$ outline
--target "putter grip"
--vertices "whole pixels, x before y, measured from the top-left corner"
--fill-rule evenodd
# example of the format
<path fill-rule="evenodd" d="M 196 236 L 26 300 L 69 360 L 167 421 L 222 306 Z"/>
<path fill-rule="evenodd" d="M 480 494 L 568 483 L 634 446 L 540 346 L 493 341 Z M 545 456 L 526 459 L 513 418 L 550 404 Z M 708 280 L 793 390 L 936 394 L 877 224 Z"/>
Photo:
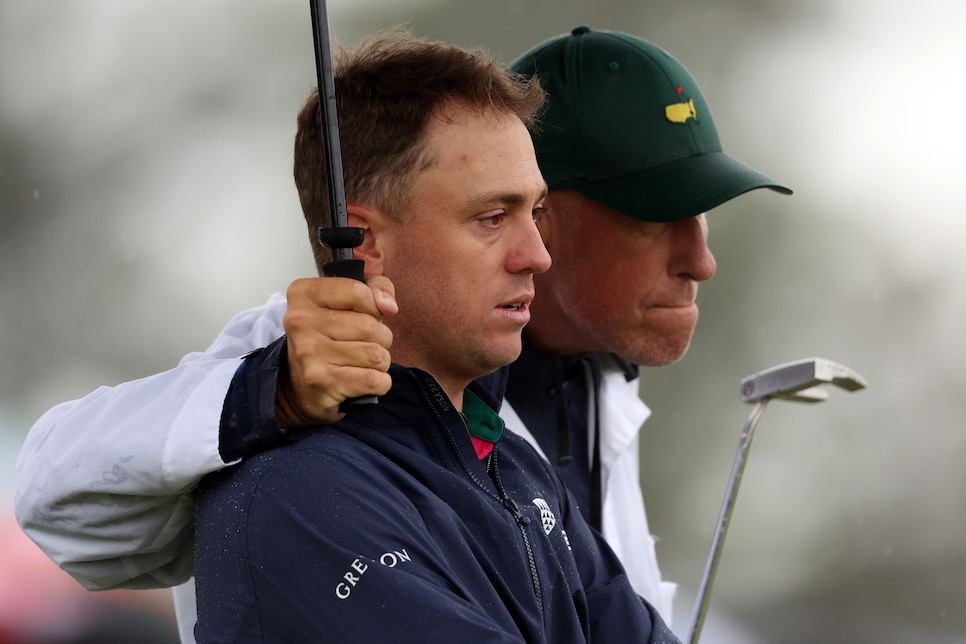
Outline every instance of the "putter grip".
<path fill-rule="evenodd" d="M 358 259 L 343 259 L 329 262 L 323 265 L 323 275 L 327 277 L 346 277 L 360 281 L 364 281 L 364 260 Z M 374 395 L 370 395 L 347 399 L 340 404 L 339 410 L 344 413 L 348 412 L 350 408 L 358 405 L 369 404 L 376 404 L 378 401 L 378 397 Z"/>
<path fill-rule="evenodd" d="M 323 275 L 326 277 L 344 277 L 353 279 L 364 282 L 364 260 L 358 259 L 343 259 L 331 261 L 323 265 Z"/>

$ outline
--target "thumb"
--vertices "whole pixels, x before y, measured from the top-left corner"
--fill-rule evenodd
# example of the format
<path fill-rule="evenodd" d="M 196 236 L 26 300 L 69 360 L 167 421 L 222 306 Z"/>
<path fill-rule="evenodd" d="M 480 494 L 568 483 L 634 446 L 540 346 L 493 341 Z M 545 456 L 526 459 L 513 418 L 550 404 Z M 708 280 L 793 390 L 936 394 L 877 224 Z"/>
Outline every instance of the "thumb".
<path fill-rule="evenodd" d="M 389 278 L 385 276 L 380 275 L 367 278 L 367 283 L 373 293 L 376 305 L 382 315 L 392 315 L 398 312 L 398 305 L 395 298 L 395 289 L 393 284 Z"/>

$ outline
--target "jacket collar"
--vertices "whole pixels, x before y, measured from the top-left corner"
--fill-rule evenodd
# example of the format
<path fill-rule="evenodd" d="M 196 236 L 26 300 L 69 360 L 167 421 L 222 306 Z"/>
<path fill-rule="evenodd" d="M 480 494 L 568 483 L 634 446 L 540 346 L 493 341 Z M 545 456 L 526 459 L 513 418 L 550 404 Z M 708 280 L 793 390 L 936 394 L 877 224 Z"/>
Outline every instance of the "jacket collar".
<path fill-rule="evenodd" d="M 597 361 L 605 371 L 616 369 L 620 371 L 628 383 L 639 377 L 638 366 L 613 353 L 599 353 L 587 352 L 572 356 L 559 356 L 555 354 L 540 352 L 525 341 L 522 355 L 507 369 L 510 375 L 510 384 L 517 396 L 529 391 L 536 395 L 552 390 L 557 384 L 558 373 L 566 381 L 577 379 L 583 380 L 585 376 L 584 364 Z M 527 383 L 521 393 L 521 383 Z"/>

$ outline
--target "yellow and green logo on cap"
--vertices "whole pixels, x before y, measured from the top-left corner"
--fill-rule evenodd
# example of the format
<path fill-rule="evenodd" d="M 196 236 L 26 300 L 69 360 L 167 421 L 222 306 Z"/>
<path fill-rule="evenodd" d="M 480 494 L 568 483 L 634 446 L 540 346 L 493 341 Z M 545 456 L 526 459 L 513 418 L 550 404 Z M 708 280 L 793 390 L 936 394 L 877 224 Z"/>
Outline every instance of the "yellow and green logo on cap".
<path fill-rule="evenodd" d="M 694 99 L 693 98 L 685 102 L 681 102 L 670 104 L 665 107 L 665 114 L 667 119 L 674 123 L 686 123 L 689 118 L 698 120 Z M 683 94 L 683 87 L 678 85 L 676 89 L 678 94 Z"/>

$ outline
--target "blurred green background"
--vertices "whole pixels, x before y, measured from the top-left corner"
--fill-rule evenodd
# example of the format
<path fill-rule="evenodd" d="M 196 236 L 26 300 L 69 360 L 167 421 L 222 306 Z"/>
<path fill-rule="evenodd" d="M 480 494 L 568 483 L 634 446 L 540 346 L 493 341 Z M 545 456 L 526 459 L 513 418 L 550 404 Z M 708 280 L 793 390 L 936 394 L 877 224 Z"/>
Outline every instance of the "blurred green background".
<path fill-rule="evenodd" d="M 653 411 L 642 440 L 643 485 L 664 575 L 682 585 L 674 627 L 685 634 L 740 431 L 750 409 L 737 399 L 740 378 L 781 362 L 818 355 L 843 362 L 867 377 L 869 390 L 849 396 L 834 391 L 823 406 L 773 403 L 760 423 L 718 577 L 704 642 L 966 642 L 966 421 L 963 321 L 966 298 L 958 276 L 966 268 L 962 174 L 966 167 L 966 4 L 939 0 L 693 0 L 638 2 L 607 0 L 329 0 L 334 37 L 351 47 L 366 31 L 403 23 L 417 34 L 487 49 L 508 62 L 535 43 L 580 25 L 631 32 L 665 47 L 695 75 L 714 112 L 726 151 L 797 190 L 790 199 L 761 191 L 740 197 L 710 213 L 711 242 L 720 270 L 699 296 L 702 317 L 691 351 L 677 366 L 643 371 L 642 395 Z M 28 428 L 49 406 L 95 389 L 172 367 L 184 352 L 204 349 L 231 315 L 314 270 L 290 173 L 295 113 L 316 79 L 307 2 L 61 0 L 56 3 L 0 0 L 0 508 L 9 524 L 14 461 Z M 167 594 L 153 595 L 155 610 L 167 616 Z"/>

